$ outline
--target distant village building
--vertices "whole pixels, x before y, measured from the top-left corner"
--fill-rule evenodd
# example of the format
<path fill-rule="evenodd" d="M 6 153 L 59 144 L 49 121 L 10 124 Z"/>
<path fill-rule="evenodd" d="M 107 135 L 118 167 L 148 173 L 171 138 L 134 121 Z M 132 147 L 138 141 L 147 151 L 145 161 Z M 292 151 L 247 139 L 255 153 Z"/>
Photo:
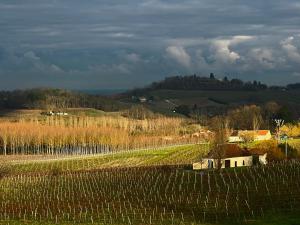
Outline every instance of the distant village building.
<path fill-rule="evenodd" d="M 240 131 L 235 130 L 228 139 L 229 144 L 230 143 L 232 143 L 245 142 L 244 137 L 248 135 L 253 135 L 253 141 L 257 141 L 270 140 L 272 139 L 272 136 L 270 130 L 255 130 L 257 131 L 249 130 L 238 130 Z"/>
<path fill-rule="evenodd" d="M 242 137 L 239 135 L 239 131 L 236 130 L 232 132 L 231 136 L 229 136 L 228 141 L 230 143 L 235 143 L 242 142 L 244 141 Z"/>
<path fill-rule="evenodd" d="M 254 139 L 255 141 L 270 140 L 272 139 L 272 136 L 270 130 L 258 130 L 256 133 L 256 135 Z"/>
<path fill-rule="evenodd" d="M 65 112 L 58 112 L 50 111 L 45 114 L 48 116 L 68 116 L 69 114 Z"/>
<path fill-rule="evenodd" d="M 143 103 L 147 102 L 147 98 L 145 97 L 140 97 L 138 98 L 141 103 Z"/>
<path fill-rule="evenodd" d="M 224 155 L 220 161 L 221 163 L 221 168 L 225 168 L 240 167 L 258 165 L 266 165 L 267 163 L 267 152 L 263 155 L 253 154 L 247 150 L 241 150 L 239 151 L 232 152 L 228 151 L 225 151 Z M 193 169 L 196 170 L 207 169 L 211 169 L 218 168 L 218 165 L 219 159 L 215 157 L 214 156 L 212 152 L 210 152 L 207 156 L 198 162 L 194 163 L 193 164 Z"/>

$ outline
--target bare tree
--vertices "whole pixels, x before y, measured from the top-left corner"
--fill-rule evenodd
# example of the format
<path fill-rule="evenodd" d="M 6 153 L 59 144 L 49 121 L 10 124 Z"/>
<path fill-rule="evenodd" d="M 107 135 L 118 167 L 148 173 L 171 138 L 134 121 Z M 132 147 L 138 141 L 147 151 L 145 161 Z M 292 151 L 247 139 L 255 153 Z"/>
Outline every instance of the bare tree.
<path fill-rule="evenodd" d="M 272 122 L 271 120 L 278 111 L 280 108 L 280 107 L 276 102 L 272 101 L 268 102 L 267 102 L 264 107 L 264 115 L 266 122 L 267 125 L 269 129 L 272 127 Z"/>
<path fill-rule="evenodd" d="M 252 120 L 252 124 L 253 130 L 259 130 L 261 125 L 263 121 L 262 117 L 260 113 L 261 112 L 253 112 Z"/>
<path fill-rule="evenodd" d="M 280 130 L 282 126 L 283 126 L 285 121 L 282 119 L 275 119 L 274 121 L 276 125 L 276 133 L 277 143 L 280 139 Z"/>
<path fill-rule="evenodd" d="M 253 105 L 246 106 L 248 105 L 241 107 L 230 111 L 229 114 L 230 121 L 232 126 L 236 129 L 248 130 L 249 129 L 258 130 L 261 126 L 263 123 L 263 121 L 261 113 L 261 109 L 259 106 Z"/>
<path fill-rule="evenodd" d="M 214 118 L 213 118 L 211 126 L 213 131 L 214 131 L 214 139 L 212 145 L 212 154 L 213 158 L 217 160 L 217 168 L 221 170 L 222 164 L 222 160 L 225 156 L 226 152 L 225 151 L 225 146 L 227 142 L 230 132 L 229 126 L 229 122 L 227 118 L 223 116 L 218 116 Z"/>

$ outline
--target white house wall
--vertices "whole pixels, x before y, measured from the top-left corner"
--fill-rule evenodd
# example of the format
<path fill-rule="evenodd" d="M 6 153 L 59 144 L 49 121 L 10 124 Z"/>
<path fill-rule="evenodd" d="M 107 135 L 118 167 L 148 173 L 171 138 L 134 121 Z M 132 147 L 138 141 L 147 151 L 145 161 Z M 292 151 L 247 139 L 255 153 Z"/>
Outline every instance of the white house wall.
<path fill-rule="evenodd" d="M 225 168 L 225 160 L 230 160 L 230 167 L 235 167 L 235 162 L 237 162 L 237 167 L 250 166 L 254 165 L 253 164 L 253 157 L 251 156 L 246 156 L 244 157 L 240 157 L 226 158 L 221 160 L 222 165 L 221 168 Z M 214 168 L 217 168 L 218 159 L 210 159 L 206 158 L 202 160 L 202 162 L 193 163 L 193 168 L 194 170 L 207 169 L 209 168 L 209 161 L 213 161 L 213 164 Z"/>
<path fill-rule="evenodd" d="M 269 134 L 264 135 L 260 135 L 256 136 L 254 140 L 256 141 L 271 140 L 272 138 L 272 136 L 270 132 L 267 133 Z"/>
<path fill-rule="evenodd" d="M 225 168 L 225 160 L 230 160 L 230 167 L 235 167 L 235 162 L 237 162 L 237 167 L 248 166 L 252 166 L 253 164 L 253 157 L 251 156 L 247 156 L 245 157 L 241 157 L 227 158 L 223 160 L 222 161 L 222 168 Z"/>
<path fill-rule="evenodd" d="M 244 141 L 241 137 L 237 136 L 230 136 L 228 140 L 229 143 L 243 142 Z"/>

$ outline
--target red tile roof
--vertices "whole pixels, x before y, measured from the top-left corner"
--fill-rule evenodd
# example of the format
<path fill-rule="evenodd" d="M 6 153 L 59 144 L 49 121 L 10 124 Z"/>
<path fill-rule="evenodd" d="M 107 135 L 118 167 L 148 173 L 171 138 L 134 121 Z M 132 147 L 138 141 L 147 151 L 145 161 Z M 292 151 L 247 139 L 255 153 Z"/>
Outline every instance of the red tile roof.
<path fill-rule="evenodd" d="M 264 136 L 268 134 L 269 130 L 258 130 L 257 133 L 259 135 Z"/>

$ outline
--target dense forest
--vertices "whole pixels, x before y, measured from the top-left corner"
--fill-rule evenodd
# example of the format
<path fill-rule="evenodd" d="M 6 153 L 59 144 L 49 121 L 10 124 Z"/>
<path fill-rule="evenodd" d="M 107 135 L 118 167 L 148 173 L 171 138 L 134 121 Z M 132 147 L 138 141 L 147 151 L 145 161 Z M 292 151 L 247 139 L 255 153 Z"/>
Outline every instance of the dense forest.
<path fill-rule="evenodd" d="M 106 111 L 116 111 L 121 109 L 122 105 L 118 102 L 108 97 L 101 96 L 97 95 L 91 95 L 83 93 L 58 89 L 43 88 L 41 89 L 15 90 L 16 91 L 0 91 L 0 109 L 33 109 L 37 108 L 42 109 L 51 109 L 76 108 L 80 107 L 85 108 L 93 108 Z"/>

